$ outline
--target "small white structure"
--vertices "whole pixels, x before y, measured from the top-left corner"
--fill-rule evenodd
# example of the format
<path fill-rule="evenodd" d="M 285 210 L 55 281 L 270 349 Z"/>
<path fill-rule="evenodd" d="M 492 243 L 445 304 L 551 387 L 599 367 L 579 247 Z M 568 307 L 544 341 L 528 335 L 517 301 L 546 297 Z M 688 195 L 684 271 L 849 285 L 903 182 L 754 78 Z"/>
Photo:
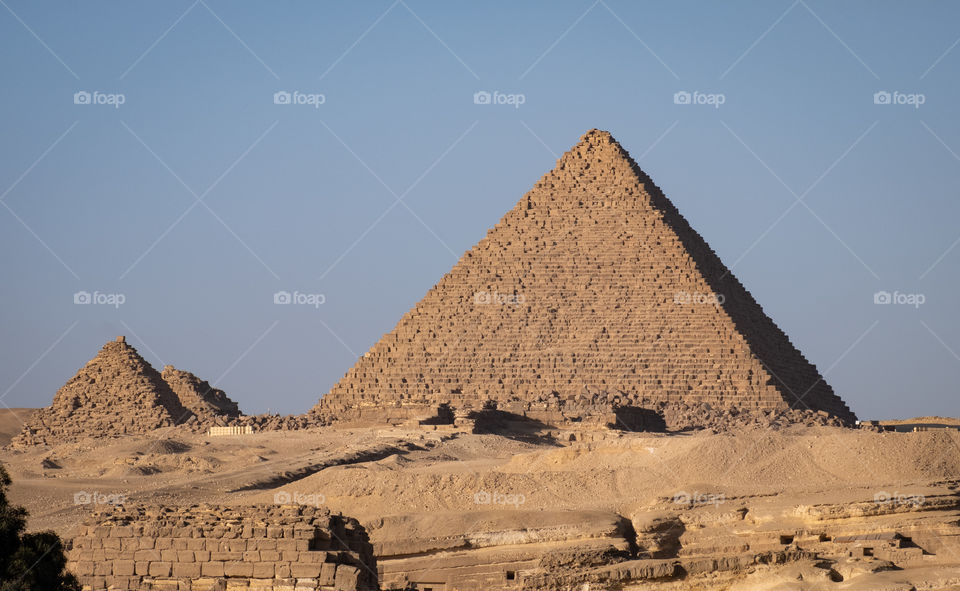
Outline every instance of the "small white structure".
<path fill-rule="evenodd" d="M 208 437 L 209 436 L 240 435 L 251 434 L 253 433 L 253 427 L 249 425 L 244 426 L 230 426 L 226 427 L 220 426 L 209 427 Z"/>

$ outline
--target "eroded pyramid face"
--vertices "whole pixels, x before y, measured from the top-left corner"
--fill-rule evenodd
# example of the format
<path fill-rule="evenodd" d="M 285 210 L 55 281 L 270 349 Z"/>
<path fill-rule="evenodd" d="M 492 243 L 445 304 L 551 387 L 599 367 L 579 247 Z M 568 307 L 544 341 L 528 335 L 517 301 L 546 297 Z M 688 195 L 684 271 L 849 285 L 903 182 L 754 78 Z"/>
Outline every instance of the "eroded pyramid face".
<path fill-rule="evenodd" d="M 99 437 L 149 433 L 160 428 L 189 423 L 199 427 L 209 424 L 218 424 L 217 419 L 239 416 L 237 406 L 220 390 L 215 389 L 192 374 L 168 367 L 161 376 L 122 336 L 109 342 L 69 380 L 58 390 L 50 406 L 37 410 L 11 444 L 17 448 L 39 444 L 56 444 L 75 441 L 88 437 Z"/>
<path fill-rule="evenodd" d="M 454 406 L 477 407 L 487 400 L 524 402 L 541 405 L 599 399 L 625 405 L 645 406 L 674 401 L 753 408 L 823 410 L 851 421 L 852 413 L 681 215 L 608 132 L 591 130 L 469 251 L 331 390 L 313 411 L 323 413 L 349 413 L 358 409 L 449 402 Z"/>

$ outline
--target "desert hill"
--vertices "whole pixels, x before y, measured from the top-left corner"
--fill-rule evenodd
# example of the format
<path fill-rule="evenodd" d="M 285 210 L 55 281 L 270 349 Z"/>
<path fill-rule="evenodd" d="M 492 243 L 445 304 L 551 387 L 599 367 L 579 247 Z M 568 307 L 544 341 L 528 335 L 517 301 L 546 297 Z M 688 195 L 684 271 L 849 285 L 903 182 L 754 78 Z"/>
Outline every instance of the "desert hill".
<path fill-rule="evenodd" d="M 160 507 L 172 517 L 189 507 L 309 506 L 356 518 L 368 539 L 384 589 L 399 588 L 403 582 L 446 583 L 446 589 L 581 589 L 694 589 L 770 588 L 789 582 L 789 589 L 911 589 L 907 586 L 890 586 L 890 577 L 918 588 L 946 589 L 960 578 L 960 432 L 954 430 L 902 433 L 795 425 L 778 431 L 756 428 L 726 431 L 661 434 L 600 431 L 566 432 L 527 440 L 427 426 L 416 428 L 362 428 L 318 427 L 289 432 L 267 431 L 236 437 L 211 437 L 169 426 L 151 434 L 56 445 L 0 454 L 14 477 L 13 499 L 31 509 L 31 529 L 53 528 L 63 535 L 89 537 L 91 510 L 109 510 L 111 499 L 120 499 L 125 507 Z M 104 520 L 105 533 L 128 509 Z M 43 468 L 46 459 L 59 468 Z"/>
<path fill-rule="evenodd" d="M 0 408 L 0 447 L 5 446 L 22 430 L 24 426 L 37 409 L 31 408 Z"/>

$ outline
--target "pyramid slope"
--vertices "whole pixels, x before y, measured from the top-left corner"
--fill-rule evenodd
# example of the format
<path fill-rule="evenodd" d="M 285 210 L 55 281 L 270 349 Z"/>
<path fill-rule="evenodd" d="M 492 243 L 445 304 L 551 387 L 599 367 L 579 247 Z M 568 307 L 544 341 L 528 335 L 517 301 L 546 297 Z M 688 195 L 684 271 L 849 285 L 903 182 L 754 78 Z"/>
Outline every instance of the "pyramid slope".
<path fill-rule="evenodd" d="M 195 415 L 202 423 L 221 424 L 231 419 L 239 417 L 241 413 L 237 404 L 228 397 L 224 391 L 213 387 L 206 381 L 187 371 L 177 369 L 171 365 L 166 365 L 161 374 L 162 378 L 177 396 L 181 404 Z"/>
<path fill-rule="evenodd" d="M 139 355 L 135 348 L 126 343 L 122 336 L 115 341 L 109 342 L 57 392 L 51 405 L 38 410 L 27 423 L 22 431 L 10 444 L 16 447 L 38 444 L 55 444 L 74 441 L 91 436 L 114 436 L 135 433 L 146 433 L 155 429 L 183 423 L 193 416 L 154 368 Z"/>
<path fill-rule="evenodd" d="M 850 422 L 855 416 L 658 188 L 606 131 L 591 130 L 451 269 L 400 322 L 365 354 L 314 408 L 314 412 L 334 416 L 366 408 L 382 408 L 443 402 L 472 407 L 487 399 L 551 405 L 588 400 L 645 407 L 676 402 L 769 410 L 790 408 L 822 410 Z"/>

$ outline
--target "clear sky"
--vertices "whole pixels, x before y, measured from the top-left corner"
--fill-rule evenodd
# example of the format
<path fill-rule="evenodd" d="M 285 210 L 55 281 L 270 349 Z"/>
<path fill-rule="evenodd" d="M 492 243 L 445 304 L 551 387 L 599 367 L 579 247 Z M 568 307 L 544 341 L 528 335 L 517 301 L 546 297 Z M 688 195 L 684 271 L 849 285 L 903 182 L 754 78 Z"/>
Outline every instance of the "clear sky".
<path fill-rule="evenodd" d="M 0 327 L 0 404 L 41 407 L 108 340 L 123 333 L 158 370 L 167 362 L 216 382 L 247 412 L 304 412 L 384 333 L 591 127 L 611 130 L 861 419 L 960 413 L 960 316 L 957 312 L 960 259 L 960 2 L 877 1 L 631 2 L 620 0 L 553 2 L 251 2 L 216 0 L 153 2 L 39 2 L 0 1 Z M 274 305 L 275 292 L 300 295 L 301 304 Z M 891 304 L 875 304 L 876 292 L 890 292 Z M 498 100 L 475 104 L 481 90 Z"/>

